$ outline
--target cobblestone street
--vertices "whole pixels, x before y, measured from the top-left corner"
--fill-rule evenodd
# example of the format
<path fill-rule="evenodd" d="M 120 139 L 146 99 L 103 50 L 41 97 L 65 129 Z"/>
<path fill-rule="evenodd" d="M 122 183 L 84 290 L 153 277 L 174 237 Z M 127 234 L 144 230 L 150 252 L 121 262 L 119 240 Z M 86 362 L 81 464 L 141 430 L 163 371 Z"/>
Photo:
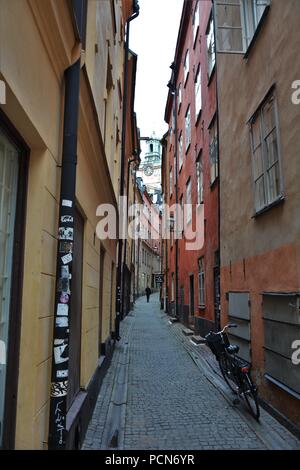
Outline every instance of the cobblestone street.
<path fill-rule="evenodd" d="M 101 388 L 96 407 L 86 435 L 83 449 L 170 449 L 194 450 L 219 449 L 299 449 L 300 445 L 296 438 L 263 410 L 260 425 L 243 409 L 243 404 L 235 407 L 225 386 L 206 360 L 212 360 L 206 348 L 193 346 L 188 338 L 182 334 L 183 325 L 178 324 L 170 325 L 168 318 L 160 309 L 157 295 L 152 295 L 149 305 L 144 298 L 137 300 L 134 311 L 122 323 L 122 339 L 116 347 L 112 362 Z"/>

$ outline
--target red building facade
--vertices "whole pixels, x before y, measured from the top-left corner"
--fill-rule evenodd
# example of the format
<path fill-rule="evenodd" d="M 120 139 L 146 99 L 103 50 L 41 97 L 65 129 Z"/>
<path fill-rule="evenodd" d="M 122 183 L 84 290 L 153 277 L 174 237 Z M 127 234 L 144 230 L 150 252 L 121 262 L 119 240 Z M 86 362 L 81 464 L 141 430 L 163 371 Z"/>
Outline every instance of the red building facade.
<path fill-rule="evenodd" d="M 218 150 L 216 83 L 214 32 L 211 1 L 184 0 L 183 8 L 176 48 L 165 113 L 165 120 L 169 125 L 169 131 L 164 141 L 163 160 L 163 180 L 164 202 L 171 206 L 177 202 L 182 206 L 192 203 L 192 209 L 185 206 L 184 215 L 187 225 L 182 232 L 182 238 L 176 243 L 175 231 L 164 243 L 164 268 L 165 274 L 164 287 L 165 295 L 168 299 L 169 312 L 177 313 L 183 323 L 195 329 L 195 333 L 203 335 L 219 323 L 219 226 Z M 187 250 L 187 232 L 189 227 L 195 229 L 195 219 L 204 215 L 203 231 L 204 243 L 195 250 Z"/>

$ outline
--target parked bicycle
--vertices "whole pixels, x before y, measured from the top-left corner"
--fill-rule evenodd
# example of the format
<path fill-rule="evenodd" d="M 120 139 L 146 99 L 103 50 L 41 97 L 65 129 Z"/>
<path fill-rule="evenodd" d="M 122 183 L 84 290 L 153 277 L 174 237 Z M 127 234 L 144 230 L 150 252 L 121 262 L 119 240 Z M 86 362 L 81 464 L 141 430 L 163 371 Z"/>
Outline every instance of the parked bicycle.
<path fill-rule="evenodd" d="M 227 335 L 226 330 L 230 328 L 235 328 L 239 326 L 235 324 L 228 324 L 220 331 L 216 333 L 212 332 L 205 336 L 205 342 L 216 357 L 219 363 L 220 368 L 225 381 L 233 393 L 244 400 L 250 412 L 255 419 L 259 422 L 260 411 L 258 401 L 258 392 L 256 384 L 252 381 L 250 373 L 252 365 L 237 356 L 239 349 L 238 345 L 231 344 Z M 233 402 L 238 403 L 238 399 Z"/>

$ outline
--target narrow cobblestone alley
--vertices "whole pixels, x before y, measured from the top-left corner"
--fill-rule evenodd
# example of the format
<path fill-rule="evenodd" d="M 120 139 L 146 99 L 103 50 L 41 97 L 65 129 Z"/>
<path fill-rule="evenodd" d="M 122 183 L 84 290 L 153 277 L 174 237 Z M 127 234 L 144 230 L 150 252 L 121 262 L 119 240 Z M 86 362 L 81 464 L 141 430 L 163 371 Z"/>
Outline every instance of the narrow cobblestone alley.
<path fill-rule="evenodd" d="M 153 295 L 148 305 L 144 297 L 137 301 L 134 312 L 122 322 L 122 340 L 118 344 L 109 370 L 105 378 L 91 422 L 82 449 L 105 449 L 112 448 L 129 450 L 134 449 L 236 449 L 299 448 L 299 442 L 263 410 L 261 424 L 257 424 L 247 413 L 243 414 L 210 382 L 193 360 L 177 334 L 181 325 L 170 325 L 167 316 L 160 310 L 157 296 Z M 263 431 L 257 432 L 256 427 L 261 427 Z M 269 438 L 273 432 L 273 439 Z"/>

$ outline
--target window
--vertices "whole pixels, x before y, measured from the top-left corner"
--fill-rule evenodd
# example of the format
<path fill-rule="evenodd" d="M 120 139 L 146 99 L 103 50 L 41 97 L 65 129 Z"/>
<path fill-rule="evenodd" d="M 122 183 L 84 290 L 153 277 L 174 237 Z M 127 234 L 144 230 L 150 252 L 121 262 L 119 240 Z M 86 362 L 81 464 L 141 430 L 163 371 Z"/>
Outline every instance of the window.
<path fill-rule="evenodd" d="M 270 5 L 270 0 L 216 0 L 215 6 L 216 16 L 217 42 L 218 52 L 235 53 L 242 53 L 246 52 L 253 38 L 258 27 Z"/>
<path fill-rule="evenodd" d="M 178 147 L 179 155 L 179 171 L 181 170 L 183 163 L 183 141 L 182 132 L 180 133 L 179 142 L 179 149 Z"/>
<path fill-rule="evenodd" d="M 283 196 L 283 186 L 280 163 L 279 134 L 275 95 L 272 93 L 253 117 L 251 123 L 251 135 L 252 161 L 254 185 L 255 211 L 257 212 L 268 206 Z"/>
<path fill-rule="evenodd" d="M 183 232 L 184 230 L 184 203 L 183 194 L 180 198 L 180 202 L 181 216 L 181 226 L 179 226 L 179 231 Z"/>
<path fill-rule="evenodd" d="M 243 0 L 242 5 L 241 3 L 243 17 L 242 21 L 244 28 L 244 38 L 245 48 L 247 49 L 251 42 L 255 32 L 267 6 L 271 5 L 269 0 Z"/>
<path fill-rule="evenodd" d="M 210 77 L 214 69 L 215 65 L 215 58 L 216 60 L 215 53 L 215 46 L 214 31 L 213 18 L 211 17 L 208 27 L 207 34 L 207 44 L 208 64 L 208 76 Z"/>
<path fill-rule="evenodd" d="M 204 257 L 202 257 L 198 259 L 198 286 L 199 292 L 198 290 L 199 298 L 199 305 L 200 307 L 204 307 L 205 305 L 205 281 L 204 262 Z"/>
<path fill-rule="evenodd" d="M 196 163 L 197 183 L 197 204 L 199 205 L 203 203 L 203 171 L 202 160 L 202 156 L 200 156 Z"/>
<path fill-rule="evenodd" d="M 218 176 L 218 144 L 217 123 L 217 118 L 214 118 L 213 122 L 210 127 L 209 130 L 209 139 L 210 167 L 211 183 L 212 185 Z"/>
<path fill-rule="evenodd" d="M 194 44 L 197 37 L 197 35 L 199 28 L 200 21 L 199 10 L 199 6 L 200 2 L 201 1 L 197 0 L 194 12 L 193 19 L 193 38 Z"/>
<path fill-rule="evenodd" d="M 179 111 L 181 106 L 182 100 L 182 85 L 180 82 L 178 89 L 178 113 Z"/>
<path fill-rule="evenodd" d="M 191 142 L 191 123 L 190 110 L 190 106 L 188 106 L 185 117 L 185 146 L 187 152 Z"/>
<path fill-rule="evenodd" d="M 199 65 L 196 75 L 195 82 L 195 120 L 197 121 L 199 115 L 202 107 L 202 103 L 201 86 L 201 69 Z"/>
<path fill-rule="evenodd" d="M 185 56 L 184 65 L 184 85 L 186 84 L 189 73 L 189 51 L 188 49 Z"/>
<path fill-rule="evenodd" d="M 173 190 L 173 170 L 171 167 L 170 172 L 170 176 L 169 180 L 170 184 L 170 196 L 172 196 Z"/>
<path fill-rule="evenodd" d="M 191 222 L 192 218 L 192 207 L 191 188 L 191 179 L 189 179 L 186 185 L 186 205 L 187 203 L 186 212 L 186 220 L 187 224 Z"/>

